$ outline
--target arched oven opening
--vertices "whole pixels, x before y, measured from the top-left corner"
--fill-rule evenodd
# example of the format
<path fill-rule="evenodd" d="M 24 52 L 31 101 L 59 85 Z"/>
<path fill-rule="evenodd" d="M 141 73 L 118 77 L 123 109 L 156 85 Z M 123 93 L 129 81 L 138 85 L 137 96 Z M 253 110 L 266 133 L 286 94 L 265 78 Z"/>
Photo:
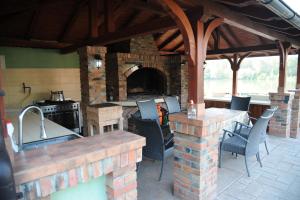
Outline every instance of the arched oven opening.
<path fill-rule="evenodd" d="M 167 83 L 165 75 L 160 71 L 154 68 L 142 67 L 141 66 L 138 70 L 134 71 L 131 75 L 127 77 L 127 97 L 131 99 L 138 99 L 145 96 L 160 96 L 166 94 L 166 91 Z"/>

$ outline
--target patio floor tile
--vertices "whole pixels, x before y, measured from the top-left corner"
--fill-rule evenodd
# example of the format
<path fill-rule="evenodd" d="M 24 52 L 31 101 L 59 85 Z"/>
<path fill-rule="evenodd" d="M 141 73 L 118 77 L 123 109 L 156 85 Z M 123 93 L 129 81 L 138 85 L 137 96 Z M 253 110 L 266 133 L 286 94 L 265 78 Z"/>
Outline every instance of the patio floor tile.
<path fill-rule="evenodd" d="M 271 136 L 269 138 L 269 145 L 270 155 L 267 155 L 264 146 L 261 146 L 261 150 L 263 167 L 261 168 L 254 158 L 249 159 L 250 163 L 250 169 L 251 177 L 247 177 L 243 156 L 239 156 L 236 158 L 229 153 L 224 153 L 222 167 L 218 172 L 218 184 L 217 191 L 218 195 L 217 200 L 300 200 L 300 139 L 282 138 Z M 173 177 L 173 161 L 173 157 L 171 157 L 166 160 L 162 181 L 158 182 L 158 178 L 160 170 L 160 162 L 154 162 L 148 159 L 144 159 L 141 164 L 138 173 L 138 199 L 143 200 L 151 200 L 155 199 L 168 200 L 177 199 L 172 195 Z"/>

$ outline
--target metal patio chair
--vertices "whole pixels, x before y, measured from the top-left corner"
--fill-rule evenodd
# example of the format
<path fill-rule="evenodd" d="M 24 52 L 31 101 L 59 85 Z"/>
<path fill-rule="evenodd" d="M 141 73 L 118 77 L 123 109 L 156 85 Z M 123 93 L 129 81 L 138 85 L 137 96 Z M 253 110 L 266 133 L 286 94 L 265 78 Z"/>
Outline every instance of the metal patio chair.
<path fill-rule="evenodd" d="M 176 96 L 166 96 L 168 97 L 164 97 L 164 100 L 167 106 L 167 109 L 169 114 L 181 112 L 181 110 L 179 102 Z"/>
<path fill-rule="evenodd" d="M 154 119 L 142 119 L 136 118 L 136 127 L 138 131 L 138 134 L 146 138 L 146 146 L 143 147 L 143 156 L 154 160 L 158 160 L 161 161 L 161 169 L 159 177 L 159 181 L 160 181 L 162 176 L 164 164 L 164 161 L 166 157 L 172 154 L 173 150 L 174 143 L 173 141 L 173 137 L 171 137 L 167 138 L 163 136 L 163 133 L 158 121 Z"/>
<path fill-rule="evenodd" d="M 236 121 L 236 127 L 239 127 L 237 128 L 236 128 L 235 132 L 245 138 L 248 138 L 249 136 L 250 131 L 252 126 L 251 126 L 248 124 L 246 124 L 239 122 Z M 267 135 L 266 130 L 261 132 L 260 143 L 264 143 L 267 154 L 269 155 L 269 152 L 267 144 Z M 278 108 L 276 105 L 275 107 L 268 109 L 266 109 L 262 115 L 263 116 L 270 116 L 272 117 Z M 251 120 L 257 121 L 257 118 L 250 117 Z"/>
<path fill-rule="evenodd" d="M 245 163 L 248 176 L 250 177 L 250 171 L 249 173 L 248 163 L 247 159 L 250 157 L 255 155 L 257 160 L 260 164 L 261 168 L 263 166 L 262 165 L 259 152 L 259 146 L 261 137 L 261 133 L 266 131 L 268 124 L 269 121 L 273 115 L 269 114 L 271 115 L 265 116 L 261 116 L 251 128 L 250 126 L 250 130 L 247 138 L 243 137 L 237 133 L 236 132 L 232 132 L 224 129 L 224 132 L 222 140 L 220 144 L 219 159 L 219 167 L 221 168 L 222 155 L 222 151 L 226 151 L 242 155 L 245 157 Z M 229 134 L 232 136 L 226 139 L 226 135 L 230 135 Z"/>
<path fill-rule="evenodd" d="M 230 109 L 233 110 L 249 111 L 249 109 L 251 97 L 244 97 L 232 96 L 232 98 L 230 104 Z"/>

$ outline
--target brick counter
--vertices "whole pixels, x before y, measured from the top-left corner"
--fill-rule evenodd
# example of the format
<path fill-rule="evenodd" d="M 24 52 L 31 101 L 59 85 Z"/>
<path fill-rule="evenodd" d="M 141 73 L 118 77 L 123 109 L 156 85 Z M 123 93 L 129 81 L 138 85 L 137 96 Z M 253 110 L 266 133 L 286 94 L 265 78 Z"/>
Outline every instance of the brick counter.
<path fill-rule="evenodd" d="M 188 200 L 194 199 L 205 200 L 213 200 L 216 198 L 218 153 L 218 142 L 222 128 L 228 127 L 234 121 L 244 121 L 246 114 L 246 112 L 225 109 L 211 108 L 205 110 L 205 114 L 197 119 L 188 119 L 186 113 L 180 113 L 174 114 L 169 117 L 171 130 L 174 130 L 175 137 L 174 160 L 174 194 L 181 199 Z"/>
<path fill-rule="evenodd" d="M 15 155 L 15 160 L 14 173 L 17 190 L 22 191 L 25 195 L 25 199 L 48 199 L 52 193 L 59 191 L 66 188 L 75 186 L 80 183 L 84 183 L 99 176 L 106 175 L 106 190 L 108 199 L 126 198 L 127 199 L 137 199 L 136 162 L 140 162 L 142 158 L 142 148 L 145 144 L 145 139 L 137 135 L 123 131 L 115 131 L 108 135 L 101 136 L 99 135 L 91 137 L 83 138 L 29 151 L 25 151 Z"/>

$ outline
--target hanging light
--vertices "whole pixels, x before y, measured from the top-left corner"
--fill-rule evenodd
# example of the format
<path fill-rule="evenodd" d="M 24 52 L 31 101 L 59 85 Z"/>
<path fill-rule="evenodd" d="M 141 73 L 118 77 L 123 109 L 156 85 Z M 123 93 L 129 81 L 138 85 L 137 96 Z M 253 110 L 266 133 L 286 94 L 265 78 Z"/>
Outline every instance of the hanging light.
<path fill-rule="evenodd" d="M 100 54 L 96 54 L 94 55 L 95 63 L 95 67 L 99 70 L 102 66 L 103 62 Z"/>

